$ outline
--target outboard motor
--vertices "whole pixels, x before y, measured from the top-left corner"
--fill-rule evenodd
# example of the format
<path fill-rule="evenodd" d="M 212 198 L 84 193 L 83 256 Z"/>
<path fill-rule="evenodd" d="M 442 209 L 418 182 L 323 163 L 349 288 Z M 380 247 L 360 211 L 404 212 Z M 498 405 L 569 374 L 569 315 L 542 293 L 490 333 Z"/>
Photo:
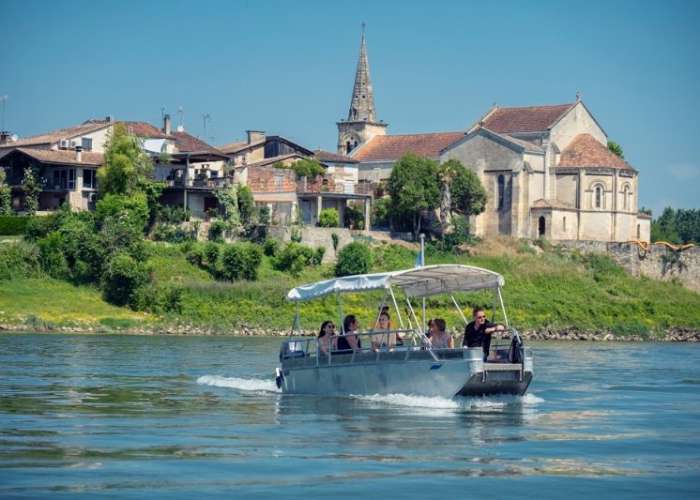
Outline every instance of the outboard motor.
<path fill-rule="evenodd" d="M 280 368 L 276 368 L 276 375 L 275 382 L 278 389 L 281 389 L 284 378 L 283 372 Z"/>
<path fill-rule="evenodd" d="M 521 338 L 517 330 L 513 329 L 512 338 L 508 358 L 508 362 L 515 364 L 519 364 L 523 363 L 524 359 L 524 354 L 523 343 Z"/>

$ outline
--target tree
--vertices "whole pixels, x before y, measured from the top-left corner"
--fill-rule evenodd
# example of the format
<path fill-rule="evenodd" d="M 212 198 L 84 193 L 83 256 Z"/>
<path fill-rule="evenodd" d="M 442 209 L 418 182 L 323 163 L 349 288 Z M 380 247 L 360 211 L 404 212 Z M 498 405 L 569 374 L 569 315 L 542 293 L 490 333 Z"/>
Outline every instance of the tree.
<path fill-rule="evenodd" d="M 153 167 L 152 161 L 142 149 L 138 138 L 128 133 L 126 127 L 119 123 L 113 127 L 111 136 L 108 141 L 105 153 L 105 164 L 98 172 L 98 186 L 102 193 L 108 193 L 124 195 L 130 195 L 144 190 L 145 186 L 149 183 Z"/>
<path fill-rule="evenodd" d="M 613 153 L 622 159 L 624 159 L 624 153 L 622 147 L 617 143 L 613 141 L 609 140 L 607 144 L 608 149 Z"/>
<path fill-rule="evenodd" d="M 6 182 L 6 174 L 4 168 L 0 167 L 0 215 L 12 215 L 11 196 L 11 189 Z"/>
<path fill-rule="evenodd" d="M 254 198 L 251 189 L 247 186 L 240 186 L 237 192 L 239 215 L 240 213 L 240 219 L 245 225 L 249 225 L 253 223 L 256 215 L 255 204 Z"/>
<path fill-rule="evenodd" d="M 29 215 L 34 215 L 38 208 L 38 198 L 41 191 L 41 187 L 37 178 L 32 168 L 27 166 L 24 171 L 24 175 L 22 183 L 22 187 L 25 197 L 25 208 Z"/>
<path fill-rule="evenodd" d="M 666 241 L 672 243 L 680 243 L 681 239 L 676 228 L 676 214 L 672 207 L 666 207 L 661 216 L 652 222 L 651 229 L 651 237 L 652 241 Z"/>
<path fill-rule="evenodd" d="M 215 193 L 216 198 L 223 210 L 223 219 L 228 223 L 230 227 L 235 228 L 239 226 L 241 221 L 240 216 L 238 197 L 238 185 L 231 185 L 229 186 L 218 189 Z"/>
<path fill-rule="evenodd" d="M 467 217 L 480 214 L 485 210 L 487 199 L 486 191 L 483 187 L 477 175 L 471 170 L 465 167 L 456 160 L 450 160 L 456 163 L 454 169 L 456 173 L 452 179 L 451 192 L 452 196 L 451 211 Z"/>
<path fill-rule="evenodd" d="M 407 217 L 411 219 L 414 239 L 418 238 L 421 228 L 422 211 L 438 208 L 440 201 L 440 190 L 437 173 L 438 165 L 435 161 L 409 153 L 405 155 L 395 164 L 388 182 L 388 189 L 391 199 L 391 210 L 394 217 Z"/>
<path fill-rule="evenodd" d="M 343 276 L 368 273 L 372 265 L 372 255 L 368 246 L 358 242 L 353 242 L 342 248 L 338 254 L 335 270 L 336 276 Z"/>

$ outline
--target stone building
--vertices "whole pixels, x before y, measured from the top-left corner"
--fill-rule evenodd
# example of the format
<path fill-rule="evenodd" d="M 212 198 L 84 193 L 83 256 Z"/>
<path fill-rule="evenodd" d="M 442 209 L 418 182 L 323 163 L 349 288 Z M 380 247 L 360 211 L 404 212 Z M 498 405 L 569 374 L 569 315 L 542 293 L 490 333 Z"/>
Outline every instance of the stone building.
<path fill-rule="evenodd" d="M 651 216 L 638 212 L 638 172 L 626 162 L 609 151 L 607 134 L 579 97 L 572 104 L 520 107 L 492 107 L 474 126 L 462 131 L 399 135 L 388 135 L 384 121 L 377 121 L 363 29 L 360 51 L 348 120 L 338 122 L 338 152 L 357 160 L 359 182 L 375 186 L 389 178 L 395 162 L 408 152 L 443 162 L 454 158 L 476 173 L 489 194 L 485 212 L 471 220 L 472 231 L 479 236 L 507 235 L 524 238 L 546 238 L 552 240 L 586 240 L 609 241 L 649 240 Z"/>

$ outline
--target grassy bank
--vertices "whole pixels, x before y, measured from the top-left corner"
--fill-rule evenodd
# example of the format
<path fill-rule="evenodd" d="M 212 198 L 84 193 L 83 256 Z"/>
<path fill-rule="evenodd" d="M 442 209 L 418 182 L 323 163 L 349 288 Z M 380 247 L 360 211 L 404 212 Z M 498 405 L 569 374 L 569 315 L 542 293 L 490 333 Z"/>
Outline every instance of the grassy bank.
<path fill-rule="evenodd" d="M 551 247 L 539 252 L 526 244 L 503 240 L 476 245 L 468 255 L 434 252 L 427 252 L 427 264 L 458 263 L 485 267 L 504 274 L 506 282 L 504 294 L 511 322 L 522 329 L 563 329 L 574 327 L 582 329 L 611 331 L 617 335 L 636 334 L 654 334 L 670 327 L 687 327 L 700 329 L 700 296 L 676 284 L 633 278 L 606 257 L 567 253 Z M 205 271 L 189 263 L 177 245 L 152 244 L 149 261 L 157 285 L 177 286 L 183 290 L 180 312 L 159 317 L 112 306 L 104 302 L 96 288 L 72 286 L 64 282 L 39 278 L 16 279 L 2 282 L 0 293 L 0 323 L 39 322 L 56 326 L 84 325 L 100 329 L 145 324 L 155 327 L 177 324 L 188 324 L 225 333 L 244 327 L 286 329 L 291 325 L 295 307 L 283 299 L 290 287 L 332 276 L 332 266 L 309 267 L 297 278 L 273 269 L 270 258 L 264 257 L 257 282 L 238 281 L 233 283 L 216 281 Z M 411 250 L 385 245 L 374 250 L 374 272 L 412 267 L 415 255 Z M 381 293 L 348 296 L 344 304 L 344 312 L 357 314 L 364 326 L 372 322 Z M 302 306 L 305 328 L 315 328 L 324 319 L 337 317 L 335 299 L 330 298 Z M 427 301 L 431 316 L 445 316 L 450 326 L 459 327 L 461 320 L 445 300 L 431 300 Z M 464 306 L 492 305 L 491 293 L 462 295 L 459 299 Z"/>

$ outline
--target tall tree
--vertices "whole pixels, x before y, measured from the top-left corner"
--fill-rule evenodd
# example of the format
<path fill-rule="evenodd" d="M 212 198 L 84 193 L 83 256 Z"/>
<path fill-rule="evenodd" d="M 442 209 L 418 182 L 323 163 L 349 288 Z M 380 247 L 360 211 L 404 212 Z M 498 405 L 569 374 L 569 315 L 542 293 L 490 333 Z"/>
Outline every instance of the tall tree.
<path fill-rule="evenodd" d="M 467 217 L 480 214 L 484 211 L 487 197 L 486 192 L 477 176 L 470 170 L 465 167 L 457 160 L 451 159 L 438 167 L 438 174 L 441 192 L 440 219 L 443 234 L 451 233 L 453 213 L 457 213 Z"/>
<path fill-rule="evenodd" d="M 440 205 L 440 188 L 437 175 L 438 165 L 435 161 L 409 153 L 403 156 L 394 166 L 387 185 L 391 200 L 391 208 L 393 217 L 407 217 L 411 219 L 413 236 L 416 240 L 421 230 L 422 218 L 422 211 L 433 210 Z"/>
<path fill-rule="evenodd" d="M 34 215 L 38 209 L 39 204 L 38 201 L 41 188 L 39 181 L 32 167 L 25 167 L 22 184 L 22 188 L 25 198 L 25 209 L 29 215 Z"/>
<path fill-rule="evenodd" d="M 98 186 L 101 192 L 123 195 L 131 195 L 144 190 L 145 185 L 149 183 L 153 168 L 152 160 L 143 150 L 138 138 L 128 133 L 126 127 L 119 122 L 113 128 L 105 153 L 105 166 L 98 171 Z"/>
<path fill-rule="evenodd" d="M 11 190 L 10 186 L 6 182 L 6 174 L 4 168 L 0 167 L 0 215 L 12 215 L 11 196 Z"/>

